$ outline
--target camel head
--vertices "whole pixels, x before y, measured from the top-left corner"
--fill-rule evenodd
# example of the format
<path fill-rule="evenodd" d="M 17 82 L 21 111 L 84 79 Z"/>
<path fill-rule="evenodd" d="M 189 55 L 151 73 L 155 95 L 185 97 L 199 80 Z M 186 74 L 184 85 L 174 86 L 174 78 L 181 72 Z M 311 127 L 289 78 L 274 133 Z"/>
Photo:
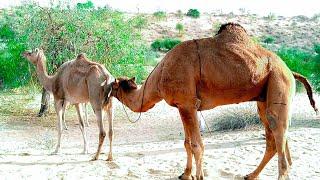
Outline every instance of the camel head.
<path fill-rule="evenodd" d="M 121 78 L 116 78 L 115 81 L 108 84 L 107 85 L 105 80 L 104 82 L 100 85 L 104 87 L 104 104 L 108 103 L 110 98 L 110 97 L 114 96 L 114 97 L 118 98 L 119 95 L 120 97 L 122 93 L 127 93 L 133 90 L 137 89 L 137 85 L 135 81 L 135 77 L 128 79 L 130 78 L 124 77 L 119 77 Z"/>
<path fill-rule="evenodd" d="M 37 49 L 30 51 L 26 51 L 22 53 L 23 57 L 24 57 L 33 64 L 36 65 L 38 61 L 40 58 L 40 56 L 41 58 L 44 54 L 42 49 L 35 48 Z"/>

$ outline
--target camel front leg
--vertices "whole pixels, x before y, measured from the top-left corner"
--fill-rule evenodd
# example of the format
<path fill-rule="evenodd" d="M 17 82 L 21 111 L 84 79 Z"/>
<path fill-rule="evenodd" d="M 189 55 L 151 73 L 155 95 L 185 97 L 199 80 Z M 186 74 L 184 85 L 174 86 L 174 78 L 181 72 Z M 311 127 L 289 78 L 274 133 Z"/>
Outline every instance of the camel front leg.
<path fill-rule="evenodd" d="M 79 122 L 79 126 L 83 137 L 84 143 L 83 151 L 82 154 L 86 154 L 88 153 L 87 142 L 86 134 L 83 118 L 83 113 L 82 106 L 79 104 L 75 104 L 78 116 Z"/>
<path fill-rule="evenodd" d="M 186 139 L 185 142 L 185 146 L 187 153 L 187 165 L 184 174 L 180 175 L 180 179 L 191 179 L 193 178 L 191 174 L 192 166 L 192 156 L 193 154 L 195 160 L 196 166 L 196 179 L 200 180 L 204 178 L 203 169 L 203 159 L 204 147 L 201 136 L 199 128 L 199 123 L 197 117 L 197 110 L 194 108 L 182 107 L 178 107 L 181 118 L 183 122 Z"/>
<path fill-rule="evenodd" d="M 55 100 L 55 109 L 57 116 L 57 124 L 58 136 L 58 140 L 56 148 L 54 152 L 53 153 L 53 154 L 57 154 L 59 152 L 60 148 L 61 140 L 62 131 L 62 127 L 63 111 L 63 100 Z"/>
<path fill-rule="evenodd" d="M 97 123 L 99 128 L 99 142 L 97 151 L 95 155 L 92 160 L 93 161 L 98 159 L 100 154 L 101 150 L 106 134 L 105 130 L 104 129 L 104 125 L 102 119 L 103 121 L 103 114 L 102 110 L 97 108 L 98 109 L 94 109 L 95 114 L 97 119 Z"/>

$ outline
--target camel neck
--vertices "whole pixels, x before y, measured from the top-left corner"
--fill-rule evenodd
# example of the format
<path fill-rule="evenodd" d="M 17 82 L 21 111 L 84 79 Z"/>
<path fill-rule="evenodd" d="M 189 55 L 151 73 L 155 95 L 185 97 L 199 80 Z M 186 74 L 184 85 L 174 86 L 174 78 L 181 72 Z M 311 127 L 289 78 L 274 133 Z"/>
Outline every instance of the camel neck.
<path fill-rule="evenodd" d="M 153 88 L 153 86 L 148 83 L 144 83 L 140 88 L 135 90 L 131 90 L 130 92 L 125 92 L 121 90 L 120 89 L 121 92 L 117 96 L 119 100 L 133 111 L 136 112 L 145 112 L 150 109 L 158 102 L 162 99 L 159 95 L 157 90 Z M 143 102 L 142 100 L 143 97 Z"/>
<path fill-rule="evenodd" d="M 140 88 L 136 90 L 132 90 L 129 92 L 125 92 L 121 91 L 118 95 L 118 99 L 124 104 L 132 110 L 132 111 L 137 112 L 142 112 L 141 106 L 143 107 L 142 101 L 143 87 Z"/>
<path fill-rule="evenodd" d="M 45 65 L 46 61 L 45 57 L 41 56 L 37 57 L 39 58 L 37 62 L 37 75 L 40 82 L 43 87 L 48 91 L 52 92 L 52 77 L 49 76 L 47 72 L 46 63 Z"/>

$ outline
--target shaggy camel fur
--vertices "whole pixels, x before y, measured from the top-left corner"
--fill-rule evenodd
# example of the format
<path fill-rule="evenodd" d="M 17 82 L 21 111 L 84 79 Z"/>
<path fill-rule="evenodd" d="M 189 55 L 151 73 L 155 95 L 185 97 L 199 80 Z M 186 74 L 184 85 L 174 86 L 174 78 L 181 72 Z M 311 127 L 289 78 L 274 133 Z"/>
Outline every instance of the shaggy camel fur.
<path fill-rule="evenodd" d="M 112 90 L 110 94 L 118 99 L 133 111 L 138 112 L 144 112 L 150 109 L 158 102 L 163 99 L 170 105 L 178 108 L 184 128 L 185 136 L 184 144 L 187 154 L 187 162 L 185 170 L 179 179 L 192 179 L 191 171 L 192 167 L 192 157 L 194 157 L 196 166 L 196 179 L 203 179 L 203 160 L 204 146 L 200 135 L 197 117 L 197 111 L 211 109 L 218 106 L 249 101 L 257 101 L 258 111 L 266 133 L 266 152 L 259 166 L 250 174 L 244 178 L 249 179 L 255 179 L 273 156 L 278 152 L 278 161 L 279 179 L 285 179 L 288 175 L 288 168 L 292 164 L 286 136 L 290 118 L 290 110 L 292 98 L 295 93 L 295 78 L 303 82 L 307 90 L 311 104 L 316 110 L 311 87 L 305 78 L 297 73 L 293 73 L 279 57 L 252 41 L 244 29 L 238 24 L 229 23 L 221 26 L 218 34 L 212 38 L 207 38 L 187 41 L 182 43 L 167 53 L 163 59 L 149 76 L 145 82 L 139 90 L 133 79 L 117 78 L 115 82 L 104 86 L 106 92 Z M 108 102 L 109 95 L 105 95 Z"/>
<path fill-rule="evenodd" d="M 80 54 L 75 60 L 69 61 L 61 65 L 55 75 L 49 76 L 46 69 L 46 59 L 43 51 L 38 49 L 32 52 L 28 51 L 24 52 L 24 56 L 33 64 L 36 65 L 37 74 L 40 82 L 44 88 L 53 94 L 54 98 L 55 109 L 57 114 L 58 126 L 58 142 L 54 153 L 59 153 L 62 129 L 62 123 L 65 107 L 66 109 L 67 104 L 75 104 L 77 111 L 79 120 L 79 124 L 84 140 L 84 144 L 83 153 L 87 153 L 87 144 L 85 128 L 83 120 L 83 112 L 81 104 L 90 102 L 96 116 L 99 128 L 99 143 L 97 152 L 93 159 L 94 160 L 98 159 L 106 134 L 103 123 L 103 109 L 106 110 L 109 123 L 109 132 L 110 148 L 108 158 L 108 160 L 112 160 L 112 150 L 113 128 L 113 123 L 112 100 L 110 100 L 108 104 L 103 104 L 104 98 L 103 96 L 104 92 L 103 88 L 100 86 L 101 82 L 106 81 L 110 82 L 112 78 L 111 74 L 105 69 L 105 67 L 99 64 L 88 60 L 84 54 Z"/>

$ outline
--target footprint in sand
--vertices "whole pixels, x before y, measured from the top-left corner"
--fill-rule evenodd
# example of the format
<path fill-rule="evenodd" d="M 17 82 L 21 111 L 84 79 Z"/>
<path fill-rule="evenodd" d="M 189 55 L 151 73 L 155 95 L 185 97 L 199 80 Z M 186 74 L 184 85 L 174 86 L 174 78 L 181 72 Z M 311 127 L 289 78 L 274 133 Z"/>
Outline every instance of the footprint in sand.
<path fill-rule="evenodd" d="M 149 174 L 157 175 L 160 174 L 165 174 L 165 171 L 153 169 L 148 169 Z"/>
<path fill-rule="evenodd" d="M 118 165 L 114 162 L 107 162 L 108 167 L 111 169 L 120 169 L 120 166 Z"/>
<path fill-rule="evenodd" d="M 219 170 L 220 175 L 223 177 L 230 178 L 234 177 L 234 174 L 224 170 Z"/>

